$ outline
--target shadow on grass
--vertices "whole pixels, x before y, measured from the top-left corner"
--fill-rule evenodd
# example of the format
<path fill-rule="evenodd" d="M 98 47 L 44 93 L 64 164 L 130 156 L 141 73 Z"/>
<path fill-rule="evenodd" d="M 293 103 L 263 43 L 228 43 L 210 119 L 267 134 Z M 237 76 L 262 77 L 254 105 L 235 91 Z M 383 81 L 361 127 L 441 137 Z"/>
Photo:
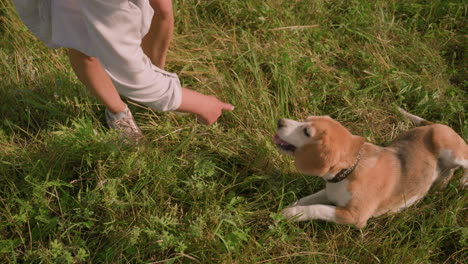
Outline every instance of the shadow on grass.
<path fill-rule="evenodd" d="M 18 84 L 10 84 L 0 87 L 0 116 L 2 116 L 2 121 L 0 127 L 7 135 L 25 135 L 32 137 L 42 130 L 53 130 L 55 124 L 68 125 L 69 121 L 84 114 L 91 117 L 93 112 L 99 112 L 101 107 L 90 100 L 90 97 L 84 87 L 63 76 L 57 75 L 50 79 L 43 79 L 34 83 L 25 81 Z"/>

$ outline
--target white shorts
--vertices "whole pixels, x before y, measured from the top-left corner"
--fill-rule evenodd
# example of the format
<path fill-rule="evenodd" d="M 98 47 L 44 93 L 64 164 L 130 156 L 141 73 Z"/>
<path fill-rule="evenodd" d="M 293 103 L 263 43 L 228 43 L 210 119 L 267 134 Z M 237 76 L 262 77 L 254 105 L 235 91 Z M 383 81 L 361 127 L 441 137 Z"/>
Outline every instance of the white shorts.
<path fill-rule="evenodd" d="M 154 11 L 147 0 L 12 0 L 19 15 L 31 32 L 49 48 L 57 48 L 62 47 L 76 49 L 89 56 L 97 57 L 112 80 L 119 93 L 128 98 L 157 110 L 165 111 L 177 109 L 181 102 L 181 87 L 179 79 L 176 74 L 165 71 L 153 65 L 147 56 L 143 53 L 139 44 L 150 28 Z M 119 23 L 125 23 L 126 32 L 119 32 Z M 112 21 L 112 16 L 116 17 Z"/>

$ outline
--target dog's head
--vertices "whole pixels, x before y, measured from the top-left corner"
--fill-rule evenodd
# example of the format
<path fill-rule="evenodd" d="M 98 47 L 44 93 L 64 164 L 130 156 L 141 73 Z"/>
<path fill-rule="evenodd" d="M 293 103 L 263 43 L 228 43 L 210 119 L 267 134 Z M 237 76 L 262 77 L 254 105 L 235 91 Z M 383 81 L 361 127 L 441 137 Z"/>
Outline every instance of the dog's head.
<path fill-rule="evenodd" d="M 306 174 L 321 176 L 325 176 L 329 172 L 333 174 L 353 163 L 357 154 L 364 143 L 364 138 L 353 135 L 344 127 L 338 122 L 328 116 L 310 116 L 304 122 L 300 122 L 288 119 L 280 119 L 278 122 L 278 130 L 274 137 L 274 141 L 281 153 L 292 155 L 295 159 L 295 164 L 298 170 Z"/>

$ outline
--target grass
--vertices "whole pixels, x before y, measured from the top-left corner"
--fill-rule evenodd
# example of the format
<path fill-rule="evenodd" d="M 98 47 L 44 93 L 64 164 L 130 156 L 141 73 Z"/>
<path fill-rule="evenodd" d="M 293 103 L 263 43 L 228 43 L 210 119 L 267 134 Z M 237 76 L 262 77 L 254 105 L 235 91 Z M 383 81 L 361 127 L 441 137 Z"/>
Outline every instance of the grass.
<path fill-rule="evenodd" d="M 167 69 L 179 74 L 184 86 L 209 94 L 214 94 L 236 106 L 235 111 L 225 115 L 212 127 L 196 124 L 193 117 L 157 112 L 132 104 L 137 121 L 150 141 L 146 145 L 132 146 L 121 143 L 117 135 L 105 127 L 102 107 L 76 79 L 62 50 L 49 50 L 32 36 L 18 18 L 9 0 L 0 0 L 0 259 L 3 263 L 464 263 L 468 257 L 467 195 L 454 180 L 444 191 L 433 192 L 417 205 L 399 214 L 372 219 L 364 229 L 318 221 L 297 224 L 285 221 L 278 212 L 297 198 L 318 190 L 324 185 L 320 179 L 302 175 L 295 170 L 290 159 L 279 154 L 271 141 L 277 119 L 281 117 L 300 119 L 310 115 L 330 115 L 370 142 L 383 145 L 412 125 L 397 114 L 396 105 L 428 119 L 449 125 L 466 139 L 468 135 L 466 42 L 467 6 L 464 1 L 368 1 L 364 0 L 330 1 L 266 1 L 246 0 L 174 1 L 176 23 L 174 37 L 168 57 Z"/>

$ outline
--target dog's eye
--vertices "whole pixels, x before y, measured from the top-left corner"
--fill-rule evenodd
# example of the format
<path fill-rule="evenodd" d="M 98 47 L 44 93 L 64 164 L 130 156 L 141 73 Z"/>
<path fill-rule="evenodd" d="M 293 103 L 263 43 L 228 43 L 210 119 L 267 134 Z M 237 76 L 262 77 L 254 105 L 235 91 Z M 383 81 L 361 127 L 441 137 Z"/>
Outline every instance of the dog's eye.
<path fill-rule="evenodd" d="M 306 135 L 304 136 L 310 137 L 309 131 L 307 127 L 303 129 L 304 134 Z"/>

